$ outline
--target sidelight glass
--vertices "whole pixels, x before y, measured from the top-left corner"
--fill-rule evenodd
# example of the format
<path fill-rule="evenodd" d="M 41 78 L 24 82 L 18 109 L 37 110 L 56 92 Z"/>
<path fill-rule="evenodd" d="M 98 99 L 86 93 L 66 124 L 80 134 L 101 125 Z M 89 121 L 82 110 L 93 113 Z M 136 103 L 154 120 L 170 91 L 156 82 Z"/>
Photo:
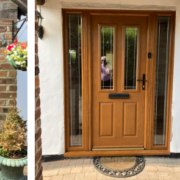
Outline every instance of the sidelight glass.
<path fill-rule="evenodd" d="M 101 59 L 98 61 L 101 61 L 101 89 L 113 89 L 113 51 L 114 33 L 114 28 L 112 27 L 101 27 Z"/>
<path fill-rule="evenodd" d="M 129 27 L 125 29 L 125 74 L 124 85 L 124 89 L 136 89 L 136 76 L 137 52 L 137 44 L 138 28 L 136 28 L 132 27 L 132 28 Z"/>
<path fill-rule="evenodd" d="M 70 145 L 71 147 L 76 146 L 82 146 L 82 83 L 81 62 L 81 15 L 77 14 L 69 14 L 68 17 L 68 63 L 69 83 L 69 117 L 70 141 Z"/>
<path fill-rule="evenodd" d="M 166 129 L 166 113 L 167 99 L 168 71 L 169 51 L 169 46 L 170 26 L 170 17 L 159 17 L 158 20 L 158 28 L 157 49 L 156 70 L 156 76 L 155 97 L 155 102 L 154 123 L 154 145 L 165 145 Z"/>

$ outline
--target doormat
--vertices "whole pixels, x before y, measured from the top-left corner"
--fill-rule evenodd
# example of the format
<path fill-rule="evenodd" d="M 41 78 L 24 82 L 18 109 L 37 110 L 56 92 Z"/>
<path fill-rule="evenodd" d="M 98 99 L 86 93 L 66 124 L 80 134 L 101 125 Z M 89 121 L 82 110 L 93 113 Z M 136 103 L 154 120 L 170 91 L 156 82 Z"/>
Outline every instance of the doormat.
<path fill-rule="evenodd" d="M 113 177 L 120 178 L 130 177 L 136 175 L 141 172 L 144 168 L 145 166 L 145 162 L 143 157 L 94 157 L 93 159 L 93 163 L 96 169 L 96 170 L 105 175 Z"/>

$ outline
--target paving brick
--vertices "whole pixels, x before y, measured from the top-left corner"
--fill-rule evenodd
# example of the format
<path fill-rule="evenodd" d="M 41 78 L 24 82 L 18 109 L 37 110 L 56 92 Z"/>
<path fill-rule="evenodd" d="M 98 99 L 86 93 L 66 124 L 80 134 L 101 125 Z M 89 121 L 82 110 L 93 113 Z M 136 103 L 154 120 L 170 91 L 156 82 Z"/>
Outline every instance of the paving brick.
<path fill-rule="evenodd" d="M 159 171 L 162 172 L 160 171 L 165 172 L 174 172 L 174 169 L 171 167 L 157 167 L 158 171 Z"/>
<path fill-rule="evenodd" d="M 64 169 L 60 169 L 58 173 L 58 175 L 63 174 L 70 174 L 71 170 L 71 168 L 62 168 Z"/>
<path fill-rule="evenodd" d="M 95 171 L 95 168 L 93 167 L 83 167 L 82 172 L 91 172 Z"/>
<path fill-rule="evenodd" d="M 82 167 L 76 167 L 71 169 L 71 173 L 81 173 L 82 171 Z"/>
<path fill-rule="evenodd" d="M 63 164 L 59 161 L 56 161 L 54 167 L 54 169 L 60 169 L 62 165 Z"/>
<path fill-rule="evenodd" d="M 65 174 L 63 178 L 63 180 L 75 180 L 75 175 L 77 174 Z"/>
<path fill-rule="evenodd" d="M 159 180 L 165 180 L 168 179 L 166 180 L 171 179 L 169 175 L 169 173 L 165 172 L 157 172 L 157 177 L 158 175 Z"/>
<path fill-rule="evenodd" d="M 175 173 L 176 172 L 180 172 L 180 167 L 173 167 Z"/>
<path fill-rule="evenodd" d="M 171 180 L 180 180 L 180 173 L 169 173 L 169 176 Z"/>
<path fill-rule="evenodd" d="M 44 162 L 42 163 L 43 171 L 45 171 L 49 163 L 48 162 Z"/>
<path fill-rule="evenodd" d="M 63 175 L 59 175 L 57 176 L 52 176 L 50 180 L 63 180 Z"/>
<path fill-rule="evenodd" d="M 158 171 L 157 167 L 153 166 L 145 166 L 145 167 L 143 171 L 154 172 Z"/>
<path fill-rule="evenodd" d="M 51 180 L 51 177 L 43 177 L 43 180 Z"/>
<path fill-rule="evenodd" d="M 69 166 L 71 168 L 76 167 L 76 162 L 77 160 L 76 159 L 72 159 L 71 161 L 70 159 Z"/>
<path fill-rule="evenodd" d="M 43 171 L 43 176 L 46 176 L 44 177 L 49 176 L 47 177 L 51 176 L 49 177 L 53 176 L 57 176 L 59 171 L 60 170 L 52 170 L 54 169 L 50 170 Z"/>
<path fill-rule="evenodd" d="M 154 180 L 158 180 L 159 179 L 156 172 L 148 172 L 149 178 L 150 179 Z"/>
<path fill-rule="evenodd" d="M 75 180 L 84 180 L 84 178 L 85 174 L 83 173 L 76 173 Z"/>
<path fill-rule="evenodd" d="M 96 179 L 99 180 L 103 180 L 107 177 L 106 176 L 100 173 L 97 173 Z"/>
<path fill-rule="evenodd" d="M 83 165 L 83 159 L 77 159 L 76 163 L 76 167 L 82 167 Z"/>
<path fill-rule="evenodd" d="M 69 166 L 70 160 L 64 160 L 63 159 L 61 168 L 68 168 Z"/>
<path fill-rule="evenodd" d="M 85 175 L 85 180 L 96 180 L 96 172 L 86 172 Z"/>
<path fill-rule="evenodd" d="M 144 172 L 146 171 L 142 172 L 138 174 L 137 173 L 137 177 L 138 179 L 149 180 L 149 177 L 148 172 Z"/>
<path fill-rule="evenodd" d="M 83 163 L 83 167 L 91 165 L 90 164 L 90 159 L 84 159 Z"/>

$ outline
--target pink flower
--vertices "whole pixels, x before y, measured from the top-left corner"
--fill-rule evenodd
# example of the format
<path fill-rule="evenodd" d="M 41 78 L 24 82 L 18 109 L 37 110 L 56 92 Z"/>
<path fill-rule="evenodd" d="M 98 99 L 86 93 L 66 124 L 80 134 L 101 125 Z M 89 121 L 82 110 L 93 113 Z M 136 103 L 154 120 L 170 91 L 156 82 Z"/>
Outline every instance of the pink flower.
<path fill-rule="evenodd" d="M 16 45 L 9 45 L 7 48 L 8 51 L 12 51 L 15 46 Z"/>
<path fill-rule="evenodd" d="M 24 42 L 19 44 L 21 47 L 21 49 L 26 49 L 27 48 L 27 44 L 28 43 Z"/>
<path fill-rule="evenodd" d="M 15 40 L 13 44 L 16 45 L 18 42 L 18 40 Z"/>

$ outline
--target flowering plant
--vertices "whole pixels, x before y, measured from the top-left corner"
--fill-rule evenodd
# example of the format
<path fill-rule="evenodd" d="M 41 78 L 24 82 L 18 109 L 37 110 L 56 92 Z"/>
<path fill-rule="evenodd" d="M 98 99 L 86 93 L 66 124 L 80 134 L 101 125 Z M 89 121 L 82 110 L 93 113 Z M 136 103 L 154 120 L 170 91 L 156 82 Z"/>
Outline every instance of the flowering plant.
<path fill-rule="evenodd" d="M 8 46 L 7 47 L 4 53 L 6 56 L 6 58 L 10 64 L 12 66 L 16 69 L 17 69 L 25 71 L 27 70 L 28 51 L 27 46 L 27 42 L 18 42 L 17 39 L 14 43 Z"/>

